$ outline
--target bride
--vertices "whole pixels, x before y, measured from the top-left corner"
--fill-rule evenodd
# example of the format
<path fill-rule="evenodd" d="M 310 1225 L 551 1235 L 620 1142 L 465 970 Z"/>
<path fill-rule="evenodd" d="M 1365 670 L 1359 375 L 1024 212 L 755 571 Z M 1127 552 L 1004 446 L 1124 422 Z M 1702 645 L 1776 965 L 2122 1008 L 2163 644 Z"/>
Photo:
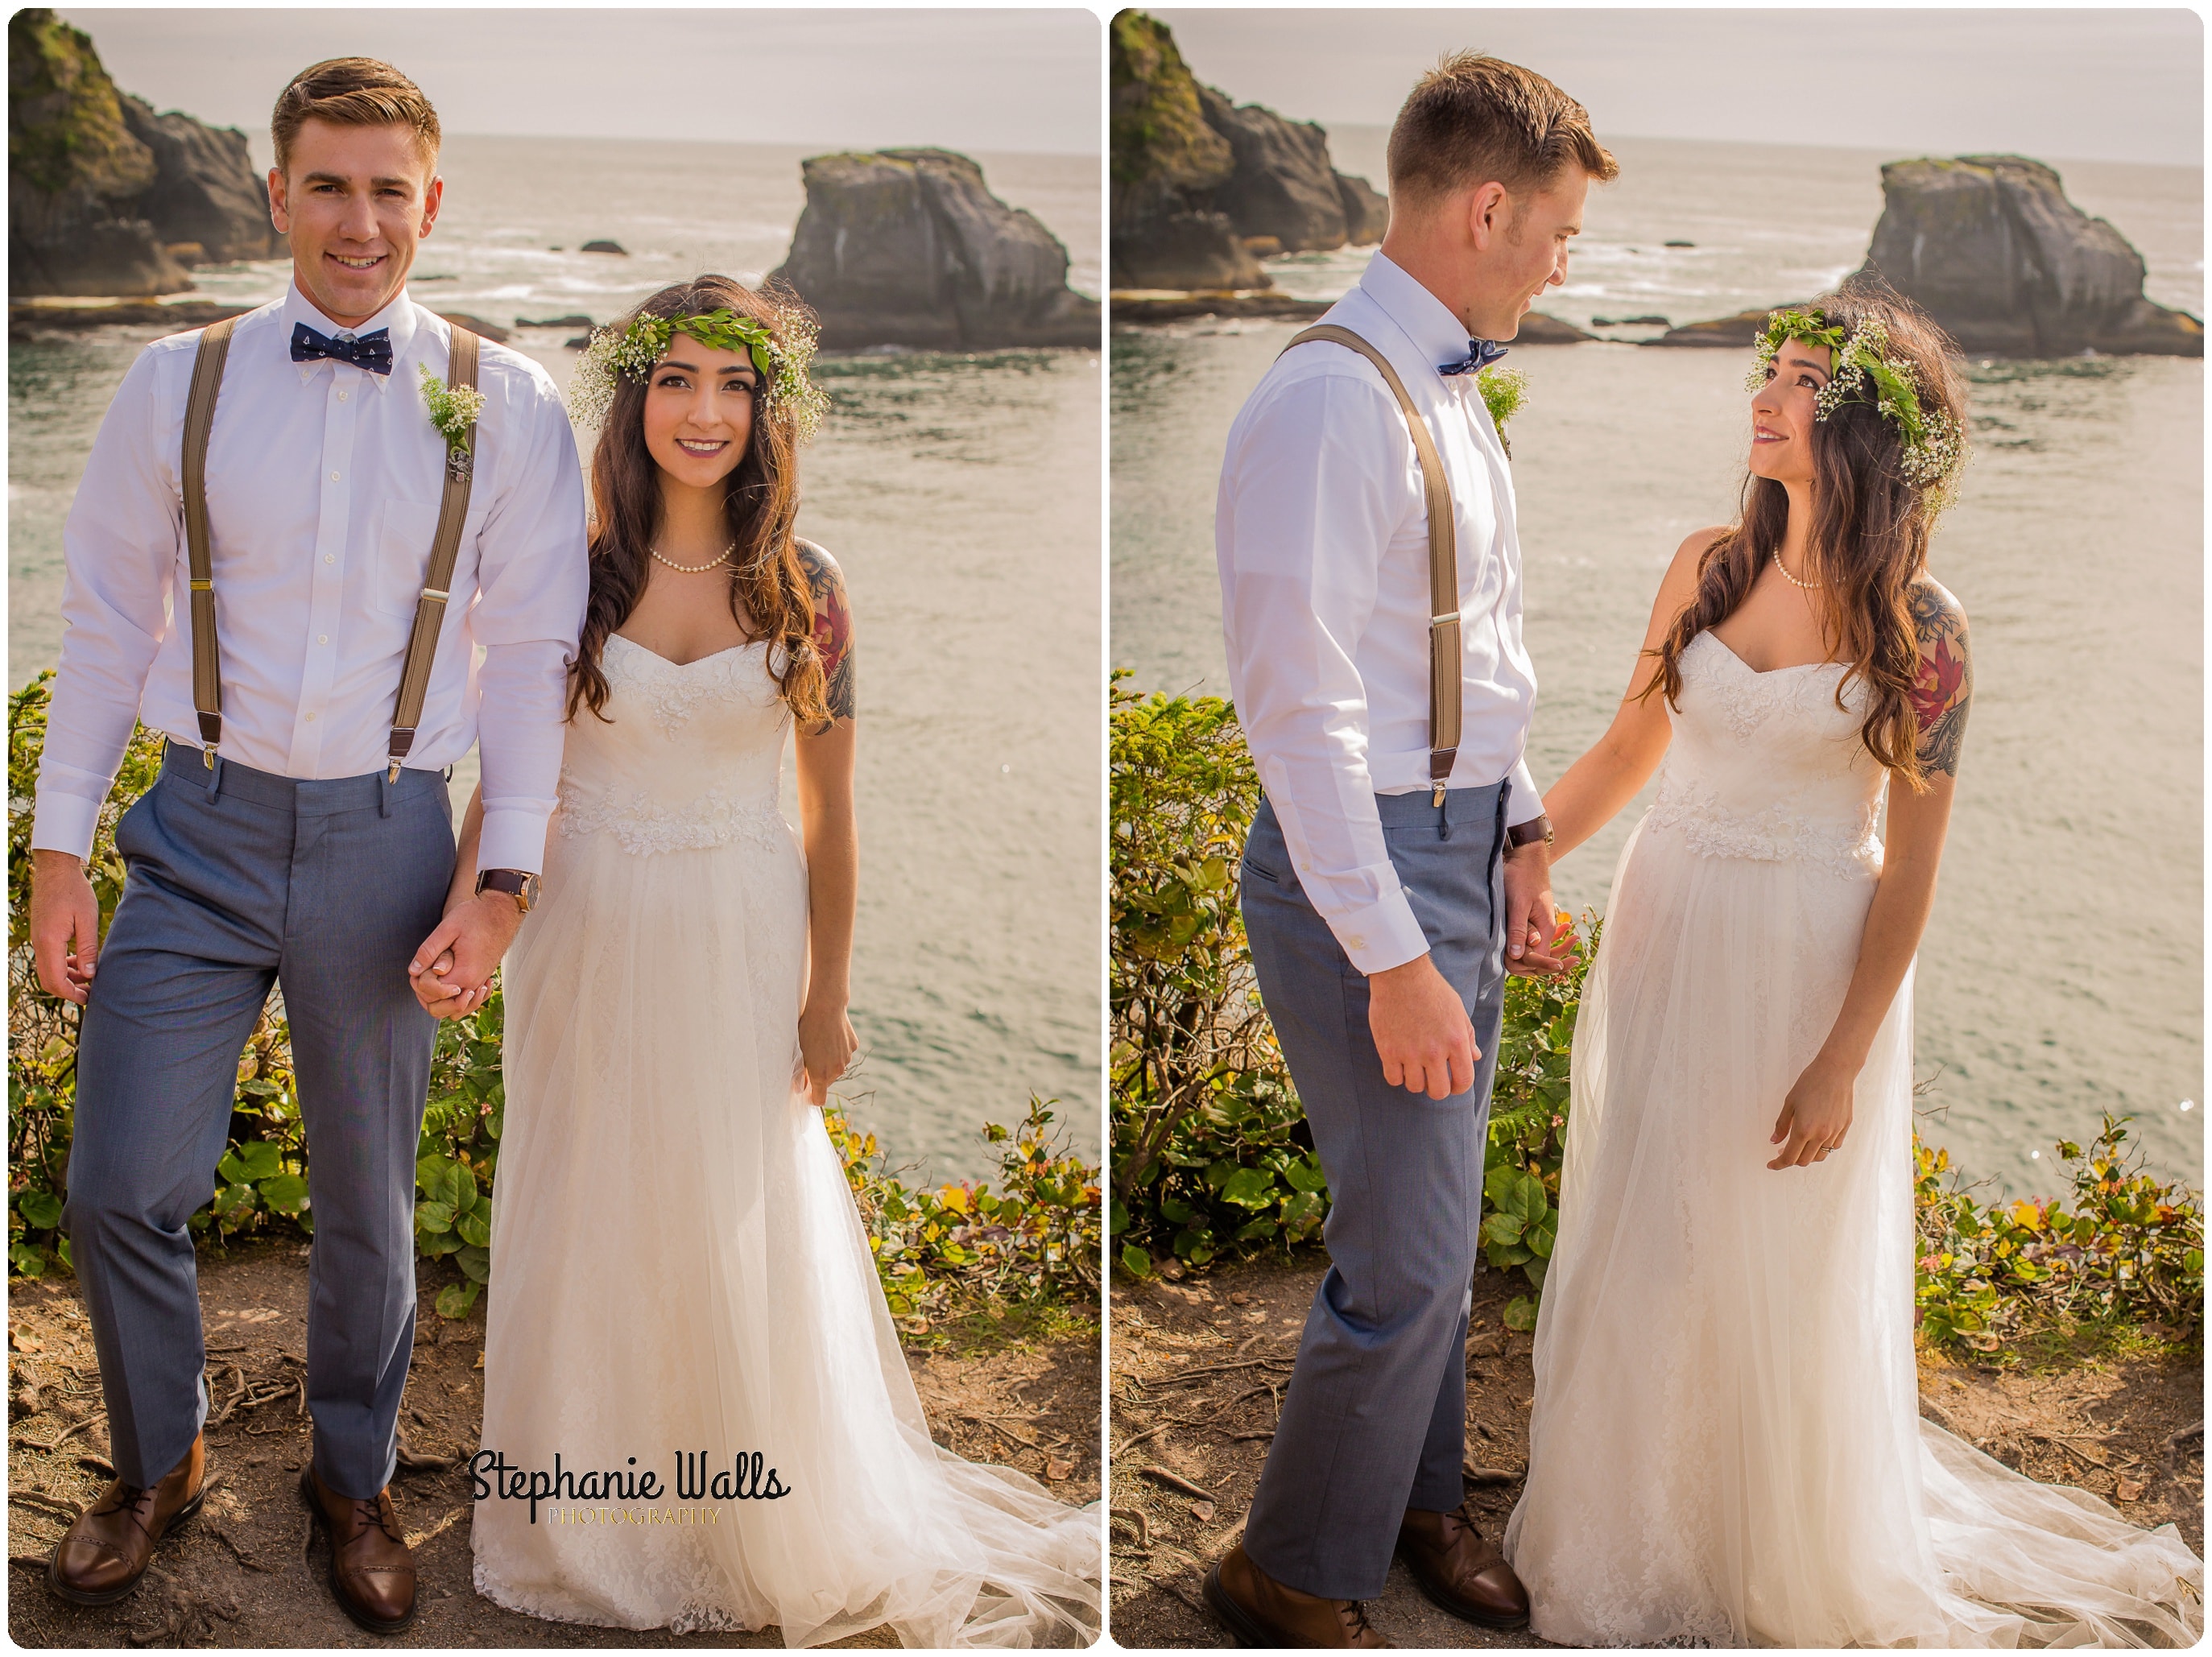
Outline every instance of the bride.
<path fill-rule="evenodd" d="M 597 339 L 579 364 L 571 404 L 604 431 L 592 461 L 591 598 L 571 681 L 570 725 L 543 885 L 506 965 L 506 1119 L 491 1229 L 498 1278 L 489 1302 L 474 1542 L 477 1588 L 501 1605 L 538 1618 L 630 1629 L 781 1629 L 787 1644 L 821 1644 L 887 1624 L 908 1646 L 1086 1644 L 1097 1629 L 1099 1534 L 1094 1511 L 1068 1508 L 1018 1472 L 963 1460 L 933 1445 L 820 1106 L 856 1045 L 845 1011 L 856 881 L 853 635 L 842 574 L 823 550 L 795 537 L 796 453 L 823 402 L 807 379 L 813 333 L 802 309 L 716 276 L 663 289 Z M 777 807 L 786 732 L 795 729 L 799 837 Z M 485 994 L 423 986 L 434 1011 L 468 1012 Z M 481 798 L 465 818 L 460 865 L 473 871 Z"/>
<path fill-rule="evenodd" d="M 1564 1644 L 1967 1645 L 2192 1643 L 2202 1630 L 2202 1567 L 2170 1526 L 2142 1533 L 2094 1496 L 2027 1481 L 1918 1416 L 1914 1346 L 1911 1008 L 1913 957 L 1931 907 L 1973 680 L 1965 615 L 1926 568 L 1931 527 L 1963 462 L 1963 392 L 1938 332 L 1887 291 L 1852 288 L 1809 310 L 1773 314 L 1752 379 L 1750 473 L 1738 522 L 1691 536 L 1663 578 L 1638 669 L 1610 730 L 1546 796 L 1560 853 L 1589 838 L 1659 771 L 1657 798 L 1624 849 L 1577 1025 L 1559 1229 L 1536 1333 L 1528 1478 L 1504 1545 L 1533 1600 L 1532 1631 Z"/>

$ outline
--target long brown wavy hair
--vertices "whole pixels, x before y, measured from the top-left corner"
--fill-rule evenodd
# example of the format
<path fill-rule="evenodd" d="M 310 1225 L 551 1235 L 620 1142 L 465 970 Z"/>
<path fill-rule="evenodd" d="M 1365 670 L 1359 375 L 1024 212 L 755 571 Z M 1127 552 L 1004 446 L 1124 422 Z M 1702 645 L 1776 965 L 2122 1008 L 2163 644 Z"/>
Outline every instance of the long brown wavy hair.
<path fill-rule="evenodd" d="M 798 505 L 797 439 L 790 408 L 757 392 L 747 451 L 725 480 L 727 532 L 735 547 L 727 588 L 732 614 L 752 640 L 769 641 L 769 669 L 794 719 L 803 726 L 828 719 L 823 671 L 813 640 L 815 610 L 794 544 L 793 526 Z M 585 622 L 570 674 L 568 718 L 586 707 L 602 719 L 610 689 L 600 663 L 608 637 L 629 618 L 647 587 L 652 548 L 663 527 L 660 472 L 645 442 L 642 413 L 648 385 L 620 373 L 592 461 L 590 476 L 594 521 L 589 541 L 590 585 Z M 811 319 L 796 297 L 772 285 L 756 291 L 722 275 L 706 275 L 658 291 L 612 325 L 624 331 L 640 316 L 680 317 L 724 308 L 762 320 L 781 343 Z"/>
<path fill-rule="evenodd" d="M 1911 694 L 1921 665 L 1911 601 L 1913 589 L 1925 577 L 1931 532 L 1949 481 L 1924 487 L 1906 476 L 1898 428 L 1863 395 L 1842 404 L 1811 427 L 1814 470 L 1805 579 L 1823 583 L 1813 601 L 1820 607 L 1823 632 L 1849 670 L 1838 683 L 1837 703 L 1855 678 L 1869 689 L 1861 737 L 1874 758 L 1917 791 L 1925 787 Z M 1698 634 L 1724 621 L 1747 598 L 1765 561 L 1782 546 L 1789 519 L 1788 492 L 1778 481 L 1747 475 L 1735 522 L 1701 555 L 1695 595 L 1652 652 L 1658 661 L 1638 700 L 1659 691 L 1679 710 L 1681 653 Z M 1954 344 L 1932 321 L 1884 282 L 1855 279 L 1810 307 L 1826 324 L 1850 330 L 1875 319 L 1888 329 L 1887 355 L 1912 364 L 1923 410 L 1946 413 L 1963 434 L 1966 410 Z"/>

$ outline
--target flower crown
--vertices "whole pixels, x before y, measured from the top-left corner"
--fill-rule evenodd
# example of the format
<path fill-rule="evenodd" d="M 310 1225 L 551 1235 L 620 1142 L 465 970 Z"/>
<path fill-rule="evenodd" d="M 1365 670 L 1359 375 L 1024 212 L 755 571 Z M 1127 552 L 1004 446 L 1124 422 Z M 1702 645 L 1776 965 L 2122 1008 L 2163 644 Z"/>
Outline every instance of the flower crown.
<path fill-rule="evenodd" d="M 1886 324 L 1869 318 L 1850 331 L 1812 309 L 1783 309 L 1770 313 L 1767 326 L 1756 343 L 1757 362 L 1746 380 L 1747 389 L 1757 391 L 1782 343 L 1793 338 L 1832 350 L 1830 381 L 1815 397 L 1815 420 L 1824 421 L 1846 402 L 1869 400 L 1899 429 L 1903 469 L 1908 479 L 1925 490 L 1942 485 L 1955 472 L 1965 454 L 1960 428 L 1947 410 L 1927 409 L 1920 403 L 1918 371 L 1908 359 L 1889 356 Z"/>
<path fill-rule="evenodd" d="M 611 404 L 618 375 L 640 382 L 647 379 L 677 334 L 690 336 L 711 349 L 745 354 L 762 377 L 762 411 L 787 410 L 796 441 L 805 442 L 818 427 L 829 399 L 812 384 L 808 370 L 816 349 L 817 328 L 800 313 L 783 317 L 781 339 L 762 319 L 724 307 L 678 318 L 641 313 L 623 330 L 610 327 L 596 330 L 578 361 L 571 380 L 568 406 L 580 424 L 599 427 Z"/>

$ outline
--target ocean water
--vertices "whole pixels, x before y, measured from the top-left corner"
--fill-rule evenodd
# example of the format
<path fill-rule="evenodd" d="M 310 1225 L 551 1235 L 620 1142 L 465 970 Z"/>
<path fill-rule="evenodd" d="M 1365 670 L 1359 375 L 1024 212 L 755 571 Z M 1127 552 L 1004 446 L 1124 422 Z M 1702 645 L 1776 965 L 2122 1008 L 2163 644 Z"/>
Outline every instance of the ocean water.
<path fill-rule="evenodd" d="M 1057 1115 L 1087 1156 L 1098 1154 L 1101 922 L 1100 359 L 1090 350 L 1034 350 L 966 355 L 890 350 L 824 356 L 817 369 L 833 411 L 805 458 L 800 531 L 830 548 L 846 569 L 857 621 L 861 728 L 857 795 L 862 872 L 852 1010 L 864 1057 L 841 1091 L 894 1158 L 944 1179 L 994 1173 L 981 1126 L 1018 1120 L 1032 1090 L 1062 1101 Z M 699 145 L 451 137 L 445 150 L 447 208 L 417 263 L 416 299 L 503 325 L 580 313 L 603 322 L 665 282 L 708 269 L 755 280 L 781 261 L 804 200 L 796 149 L 722 145 L 703 167 Z M 146 335 L 114 328 L 14 348 L 9 355 L 9 684 L 18 685 L 58 658 L 62 525 L 100 415 Z M 1077 286 L 1099 292 L 1099 166 L 1091 158 L 980 155 L 993 190 L 1034 212 L 1071 246 Z M 289 265 L 271 262 L 198 272 L 203 294 L 257 302 L 282 292 Z M 514 340 L 567 382 L 568 330 L 523 331 Z M 629 258 L 549 252 L 601 236 L 621 241 Z"/>
<path fill-rule="evenodd" d="M 2201 1185 L 2203 1168 L 2203 362 L 2124 358 L 1970 364 L 1975 460 L 1934 544 L 1933 567 L 1970 615 L 1978 680 L 1937 905 L 1920 955 L 1915 1015 L 1925 1132 L 1973 1174 L 2014 1191 L 2048 1191 L 2052 1141 L 2089 1138 L 2103 1109 L 2133 1113 L 2156 1166 Z M 1528 594 L 1527 634 L 1540 683 L 1529 758 L 1547 786 L 1602 731 L 1628 679 L 1660 575 L 1683 536 L 1731 514 L 1747 446 L 1746 353 L 1592 343 L 1515 349 L 1530 397 L 1511 432 Z M 1570 280 L 1542 307 L 1572 320 L 1648 313 L 1686 322 L 1809 295 L 1859 264 L 1880 205 L 1877 155 L 1645 141 L 1620 144 L 1622 179 L 1594 193 Z M 1236 410 L 1297 325 L 1248 320 L 1116 331 L 1112 342 L 1111 659 L 1134 670 L 1139 688 L 1227 693 L 1211 533 L 1221 444 Z M 2148 256 L 2153 296 L 2202 314 L 2202 178 L 2193 169 L 2061 165 L 2075 201 L 2116 222 Z M 1570 907 L 1602 907 L 1623 841 L 1649 794 L 1559 867 L 1556 891 Z M 1273 261 L 1276 279 L 1294 292 L 1333 298 L 1358 276 L 1371 250 Z M 1332 136 L 1340 167 L 1381 177 L 1357 130 Z"/>

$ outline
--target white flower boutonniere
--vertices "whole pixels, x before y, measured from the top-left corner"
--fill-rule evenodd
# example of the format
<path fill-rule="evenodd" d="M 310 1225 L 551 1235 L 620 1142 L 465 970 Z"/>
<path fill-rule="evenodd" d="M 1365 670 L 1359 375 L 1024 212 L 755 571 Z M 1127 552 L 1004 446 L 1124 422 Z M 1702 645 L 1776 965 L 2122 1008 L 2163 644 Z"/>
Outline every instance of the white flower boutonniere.
<path fill-rule="evenodd" d="M 484 395 L 477 388 L 449 385 L 426 364 L 419 365 L 423 396 L 432 423 L 447 443 L 449 468 L 466 468 L 471 464 L 474 427 L 485 405 Z"/>

